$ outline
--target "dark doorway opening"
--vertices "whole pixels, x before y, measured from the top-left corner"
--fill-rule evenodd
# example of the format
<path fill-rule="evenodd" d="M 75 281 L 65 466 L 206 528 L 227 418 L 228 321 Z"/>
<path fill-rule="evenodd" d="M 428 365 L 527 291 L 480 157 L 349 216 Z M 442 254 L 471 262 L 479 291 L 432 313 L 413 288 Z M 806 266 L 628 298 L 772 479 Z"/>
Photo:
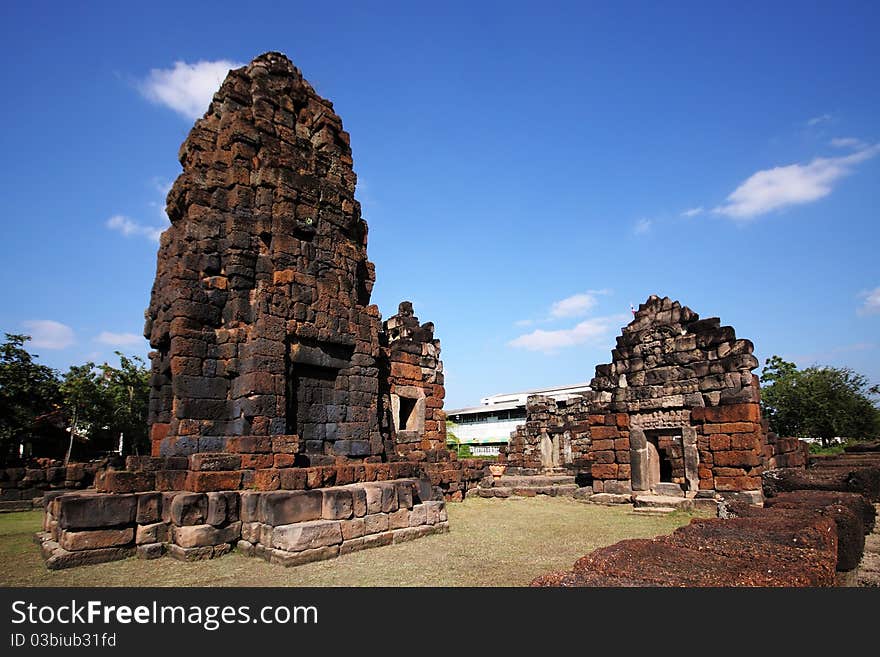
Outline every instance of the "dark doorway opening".
<path fill-rule="evenodd" d="M 684 475 L 684 466 L 682 446 L 682 439 L 679 435 L 665 431 L 645 431 L 648 449 L 649 475 L 649 481 L 652 486 L 657 483 L 681 483 Z"/>
<path fill-rule="evenodd" d="M 673 471 L 673 467 L 671 462 L 666 453 L 666 450 L 658 450 L 660 482 L 663 483 L 672 483 Z"/>
<path fill-rule="evenodd" d="M 400 431 L 415 430 L 416 426 L 415 410 L 417 401 L 418 400 L 399 396 L 398 429 Z"/>

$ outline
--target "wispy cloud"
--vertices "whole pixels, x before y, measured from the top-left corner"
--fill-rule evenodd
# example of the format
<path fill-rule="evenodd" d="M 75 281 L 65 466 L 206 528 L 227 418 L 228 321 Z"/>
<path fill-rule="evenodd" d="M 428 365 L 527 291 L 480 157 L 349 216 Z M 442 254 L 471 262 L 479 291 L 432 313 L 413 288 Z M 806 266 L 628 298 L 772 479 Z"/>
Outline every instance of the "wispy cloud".
<path fill-rule="evenodd" d="M 587 319 L 570 328 L 550 331 L 539 329 L 527 334 L 522 335 L 507 343 L 511 347 L 547 353 L 553 353 L 561 349 L 598 340 L 608 334 L 611 329 L 628 318 L 624 315 L 614 315 Z"/>
<path fill-rule="evenodd" d="M 681 212 L 681 216 L 686 217 L 692 217 L 700 215 L 704 212 L 704 208 L 701 206 L 685 210 Z"/>
<path fill-rule="evenodd" d="M 638 235 L 636 236 L 643 235 L 649 233 L 652 227 L 652 220 L 646 218 L 642 218 L 635 222 L 633 229 L 633 234 Z"/>
<path fill-rule="evenodd" d="M 138 236 L 145 237 L 157 243 L 165 227 L 142 224 L 124 215 L 113 215 L 105 224 L 107 228 L 120 232 L 123 236 L 128 237 Z"/>
<path fill-rule="evenodd" d="M 829 141 L 830 145 L 837 148 L 848 148 L 858 150 L 862 150 L 868 148 L 868 144 L 859 139 L 850 137 L 845 137 L 841 138 L 834 138 Z"/>
<path fill-rule="evenodd" d="M 578 293 L 552 303 L 547 316 L 539 319 L 521 319 L 514 322 L 515 326 L 522 327 L 553 322 L 561 319 L 585 315 L 598 304 L 598 296 L 608 295 L 612 293 L 612 289 L 606 288 L 600 289 L 591 289 L 584 292 Z"/>
<path fill-rule="evenodd" d="M 229 60 L 199 61 L 192 64 L 182 61 L 176 61 L 171 69 L 152 69 L 146 79 L 140 83 L 139 88 L 142 94 L 152 102 L 168 107 L 184 117 L 193 120 L 200 118 L 206 111 L 215 93 L 231 69 L 240 67 L 242 65 Z"/>
<path fill-rule="evenodd" d="M 864 298 L 863 304 L 857 311 L 859 315 L 867 315 L 880 314 L 880 286 L 872 290 L 862 293 L 860 296 Z"/>
<path fill-rule="evenodd" d="M 833 120 L 833 118 L 831 114 L 826 113 L 821 115 L 816 116 L 809 119 L 805 122 L 806 125 L 812 127 L 820 124 L 829 122 Z"/>
<path fill-rule="evenodd" d="M 587 293 L 579 293 L 555 302 L 551 305 L 550 315 L 555 318 L 562 318 L 583 316 L 598 303 L 595 294 Z"/>
<path fill-rule="evenodd" d="M 144 346 L 145 341 L 145 337 L 131 333 L 119 333 L 103 331 L 95 339 L 97 342 L 111 346 L 122 347 Z"/>
<path fill-rule="evenodd" d="M 808 203 L 823 198 L 831 193 L 835 182 L 850 174 L 855 166 L 877 155 L 880 151 L 880 145 L 875 144 L 845 156 L 826 158 L 816 158 L 807 164 L 795 164 L 758 171 L 747 179 L 728 196 L 725 204 L 715 208 L 713 212 L 741 221 L 747 221 L 775 210 L 780 210 L 790 206 Z"/>
<path fill-rule="evenodd" d="M 31 337 L 31 343 L 34 347 L 48 349 L 63 349 L 74 344 L 75 340 L 74 333 L 71 327 L 59 322 L 52 320 L 27 320 L 22 323 Z"/>

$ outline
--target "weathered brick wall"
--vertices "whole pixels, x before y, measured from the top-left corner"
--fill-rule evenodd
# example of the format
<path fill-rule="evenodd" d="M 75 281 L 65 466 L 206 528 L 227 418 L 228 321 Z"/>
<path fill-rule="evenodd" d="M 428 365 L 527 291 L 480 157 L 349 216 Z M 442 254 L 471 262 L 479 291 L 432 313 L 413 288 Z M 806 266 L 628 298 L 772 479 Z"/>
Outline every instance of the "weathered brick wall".
<path fill-rule="evenodd" d="M 108 467 L 112 459 L 101 459 L 84 463 L 69 463 L 66 467 L 62 461 L 54 459 L 36 459 L 20 466 L 0 469 L 0 503 L 24 501 L 29 501 L 43 496 L 45 492 L 56 490 L 70 490 L 86 488 L 92 485 L 96 474 Z"/>
<path fill-rule="evenodd" d="M 442 495 L 445 500 L 457 502 L 462 501 L 469 490 L 477 488 L 484 479 L 491 476 L 487 466 L 494 461 L 484 459 L 470 458 L 458 459 L 455 454 L 444 449 L 426 452 L 426 459 L 415 463 L 419 475 L 425 477 L 433 486 L 438 497 Z"/>
<path fill-rule="evenodd" d="M 569 469 L 576 472 L 591 465 L 588 456 L 590 441 L 589 426 L 580 421 L 580 404 L 570 404 L 560 407 L 553 398 L 540 395 L 533 395 L 526 400 L 526 421 L 510 434 L 510 442 L 501 449 L 500 460 L 508 466 L 510 472 L 518 470 L 547 472 L 553 470 Z"/>
<path fill-rule="evenodd" d="M 384 446 L 378 425 L 379 311 L 369 303 L 375 275 L 366 253 L 367 228 L 354 195 L 356 183 L 348 137 L 330 102 L 319 97 L 285 56 L 269 52 L 228 75 L 204 117 L 198 120 L 179 152 L 183 171 L 169 193 L 167 210 L 173 225 L 162 235 L 156 277 L 144 332 L 153 347 L 150 419 L 155 457 L 224 449 L 227 435 L 297 435 L 312 464 L 330 463 L 336 455 L 360 457 L 383 454 Z"/>
<path fill-rule="evenodd" d="M 571 446 L 561 460 L 571 468 L 589 468 L 595 492 L 623 492 L 650 489 L 648 468 L 651 451 L 661 455 L 669 472 L 663 476 L 689 491 L 760 491 L 763 469 L 783 463 L 802 467 L 804 450 L 795 440 L 773 436 L 761 414 L 759 384 L 751 370 L 758 366 L 751 341 L 737 338 L 733 327 L 723 326 L 717 318 L 700 320 L 696 313 L 667 298 L 651 297 L 638 310 L 617 341 L 610 364 L 597 366 L 591 393 L 580 403 L 558 410 L 552 399 L 529 400 L 526 424 L 513 434 L 505 458 L 508 465 L 529 468 L 547 467 L 540 450 L 543 437 L 563 436 L 563 444 Z"/>
<path fill-rule="evenodd" d="M 389 318 L 383 324 L 384 336 L 387 340 L 387 347 L 382 350 L 388 365 L 387 381 L 380 376 L 380 385 L 384 388 L 387 384 L 387 396 L 382 395 L 390 414 L 388 430 L 393 435 L 394 451 L 402 455 L 415 451 L 446 449 L 446 417 L 442 407 L 445 394 L 443 367 L 440 358 L 440 341 L 434 338 L 434 323 L 420 324 L 418 318 L 414 316 L 411 302 L 406 301 L 401 303 L 397 314 Z"/>

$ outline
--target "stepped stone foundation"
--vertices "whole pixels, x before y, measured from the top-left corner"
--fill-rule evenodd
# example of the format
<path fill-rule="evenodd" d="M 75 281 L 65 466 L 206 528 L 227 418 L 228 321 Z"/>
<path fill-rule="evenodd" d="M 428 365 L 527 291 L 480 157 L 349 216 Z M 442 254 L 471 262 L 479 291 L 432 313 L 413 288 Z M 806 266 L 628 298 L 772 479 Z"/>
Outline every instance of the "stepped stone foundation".
<path fill-rule="evenodd" d="M 259 556 L 271 562 L 289 566 L 333 557 L 353 551 L 405 541 L 449 530 L 444 501 L 430 500 L 433 492 L 423 479 L 399 479 L 304 490 L 207 492 L 153 492 L 122 494 L 79 493 L 56 496 L 46 504 L 43 532 L 38 536 L 49 569 L 57 569 L 136 556 L 147 560 L 167 555 L 185 562 L 219 557 L 236 547 L 246 556 Z"/>
<path fill-rule="evenodd" d="M 443 368 L 433 323 L 420 323 L 408 301 L 384 322 L 370 299 L 376 272 L 367 257 L 367 226 L 354 195 L 356 182 L 349 138 L 330 102 L 320 97 L 284 55 L 266 52 L 243 68 L 230 71 L 203 118 L 198 120 L 178 153 L 183 170 L 167 196 L 167 212 L 172 224 L 161 236 L 156 273 L 144 331 L 151 344 L 150 456 L 128 458 L 125 469 L 109 469 L 95 477 L 96 493 L 52 496 L 46 501 L 45 532 L 39 536 L 51 568 L 137 556 L 150 558 L 166 553 L 187 560 L 220 556 L 234 547 L 278 563 L 293 564 L 446 530 L 445 499 L 458 499 L 485 475 L 483 462 L 457 459 L 446 448 Z"/>

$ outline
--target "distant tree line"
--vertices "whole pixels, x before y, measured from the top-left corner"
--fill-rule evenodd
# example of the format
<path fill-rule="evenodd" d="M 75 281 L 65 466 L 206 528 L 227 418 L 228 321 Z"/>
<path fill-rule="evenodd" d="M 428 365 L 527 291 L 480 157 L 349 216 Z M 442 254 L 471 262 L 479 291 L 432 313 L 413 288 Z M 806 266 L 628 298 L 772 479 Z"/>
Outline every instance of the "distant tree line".
<path fill-rule="evenodd" d="M 13 463 L 20 457 L 47 457 L 82 460 L 118 451 L 121 441 L 123 454 L 148 453 L 147 414 L 149 395 L 149 371 L 142 358 L 115 353 L 119 360 L 119 367 L 91 362 L 72 366 L 64 374 L 36 362 L 37 355 L 29 353 L 25 346 L 30 336 L 7 333 L 0 349 L 0 464 Z"/>
<path fill-rule="evenodd" d="M 769 420 L 771 429 L 778 435 L 820 440 L 823 447 L 827 447 L 837 439 L 858 441 L 880 437 L 880 412 L 876 399 L 880 392 L 880 385 L 871 385 L 866 377 L 850 369 L 814 366 L 801 370 L 794 364 L 775 355 L 767 359 L 761 378 L 761 403 L 764 414 Z"/>

